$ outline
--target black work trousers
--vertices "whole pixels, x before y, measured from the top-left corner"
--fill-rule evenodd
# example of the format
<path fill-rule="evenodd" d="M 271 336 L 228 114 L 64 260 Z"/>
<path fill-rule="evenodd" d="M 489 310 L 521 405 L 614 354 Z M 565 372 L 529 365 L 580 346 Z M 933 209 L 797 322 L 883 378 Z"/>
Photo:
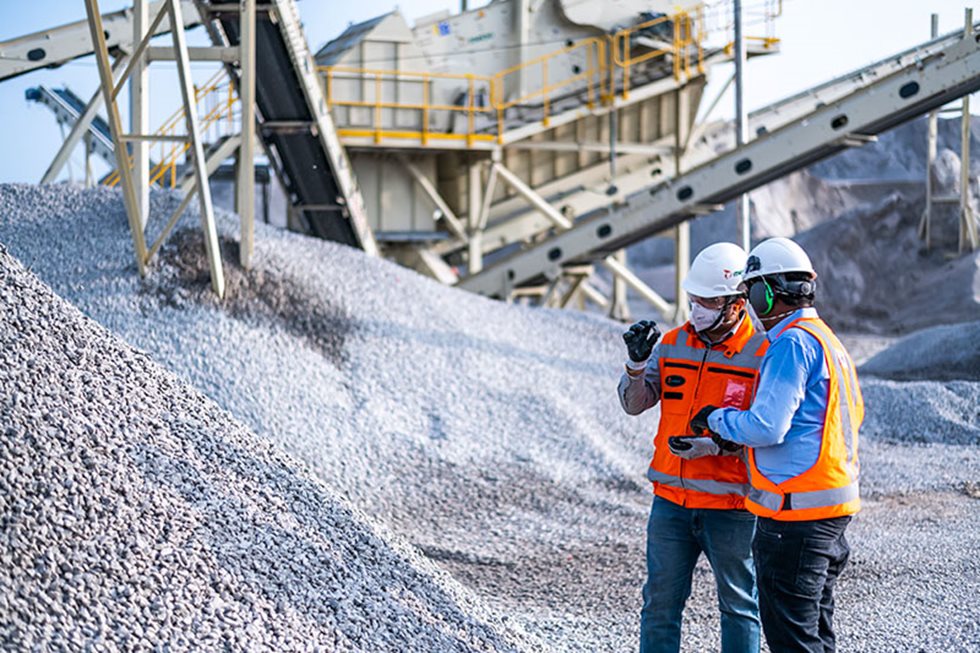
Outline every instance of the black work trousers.
<path fill-rule="evenodd" d="M 794 522 L 759 518 L 753 542 L 753 554 L 756 567 L 761 620 L 768 645 L 771 653 L 833 653 L 836 649 L 833 621 L 834 601 L 833 592 L 836 580 L 848 559 L 850 551 L 844 532 L 851 518 L 845 516 L 823 520 Z"/>

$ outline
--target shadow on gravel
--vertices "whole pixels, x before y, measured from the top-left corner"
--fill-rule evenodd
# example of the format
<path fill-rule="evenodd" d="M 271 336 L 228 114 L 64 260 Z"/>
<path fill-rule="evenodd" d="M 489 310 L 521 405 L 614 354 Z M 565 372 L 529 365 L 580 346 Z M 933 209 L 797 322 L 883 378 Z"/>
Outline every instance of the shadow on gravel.
<path fill-rule="evenodd" d="M 156 270 L 143 281 L 141 293 L 155 297 L 165 306 L 180 309 L 193 305 L 213 306 L 222 310 L 235 319 L 258 326 L 272 326 L 301 339 L 338 367 L 348 362 L 345 345 L 352 327 L 352 321 L 347 308 L 321 296 L 295 279 L 266 269 L 246 270 L 239 264 L 239 243 L 224 236 L 218 236 L 226 287 L 224 300 L 219 300 L 211 290 L 209 268 L 202 233 L 198 228 L 187 228 L 176 231 L 160 250 Z"/>

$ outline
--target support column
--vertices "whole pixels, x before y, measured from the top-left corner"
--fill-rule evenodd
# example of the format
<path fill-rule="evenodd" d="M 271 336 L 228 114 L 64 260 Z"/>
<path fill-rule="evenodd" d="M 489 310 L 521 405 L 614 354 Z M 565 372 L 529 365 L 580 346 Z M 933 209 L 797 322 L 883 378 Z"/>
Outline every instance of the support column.
<path fill-rule="evenodd" d="M 686 293 L 682 287 L 682 283 L 688 272 L 690 261 L 690 221 L 684 221 L 677 225 L 674 230 L 675 242 L 675 306 L 674 319 L 677 324 L 683 323 L 689 317 L 689 310 Z M 687 141 L 689 127 L 690 99 L 686 88 L 681 88 L 676 91 L 675 140 L 675 178 L 680 177 L 683 169 L 682 162 L 684 155 L 683 146 Z"/>
<path fill-rule="evenodd" d="M 690 223 L 686 221 L 677 226 L 675 230 L 675 268 L 676 272 L 675 285 L 675 308 L 674 319 L 677 324 L 681 324 L 689 318 L 689 309 L 686 292 L 681 285 L 688 272 L 690 259 Z"/>
<path fill-rule="evenodd" d="M 744 91 L 743 78 L 746 62 L 746 54 L 743 30 L 741 0 L 734 0 L 734 43 L 736 122 L 736 148 L 740 147 L 748 142 L 748 121 L 744 98 Z M 750 212 L 749 195 L 744 193 L 738 197 L 736 208 L 740 243 L 745 250 L 749 251 L 751 247 Z"/>
<path fill-rule="evenodd" d="M 926 251 L 930 249 L 931 231 L 931 224 L 933 197 L 932 171 L 936 159 L 937 151 L 938 117 L 938 110 L 934 110 L 929 113 L 927 131 L 927 150 L 925 200 L 925 207 L 919 227 L 920 236 L 924 239 Z M 938 38 L 938 14 L 932 13 L 931 18 L 931 38 Z"/>
<path fill-rule="evenodd" d="M 482 232 L 481 217 L 483 207 L 481 169 L 481 162 L 472 159 L 468 165 L 468 227 L 469 231 L 468 252 L 468 274 L 477 273 L 483 269 Z"/>
<path fill-rule="evenodd" d="M 516 25 L 515 33 L 518 39 L 517 56 L 516 65 L 528 60 L 527 44 L 529 40 L 531 16 L 530 11 L 531 0 L 516 0 L 513 5 L 516 13 L 515 17 Z M 526 95 L 528 91 L 527 68 L 517 69 L 517 88 L 515 92 L 520 96 Z"/>
<path fill-rule="evenodd" d="M 174 49 L 182 98 L 185 109 L 185 118 L 190 146 L 187 154 L 192 155 L 204 240 L 210 268 L 212 290 L 222 299 L 224 294 L 224 279 L 208 177 L 194 90 L 191 75 L 180 0 L 171 0 L 167 3 L 169 7 Z"/>
<path fill-rule="evenodd" d="M 129 83 L 130 95 L 130 132 L 136 134 L 150 134 L 148 61 L 144 53 L 134 62 Z M 149 216 L 149 155 L 150 143 L 145 141 L 135 141 L 128 144 L 132 152 L 133 170 L 133 181 L 141 219 L 141 226 L 145 231 Z M 133 44 L 141 43 L 148 30 L 151 19 L 149 11 L 149 0 L 133 0 Z"/>
<path fill-rule="evenodd" d="M 926 207 L 922 214 L 922 218 L 919 222 L 919 235 L 924 241 L 928 252 L 932 231 L 932 167 L 936 162 L 936 139 L 939 132 L 939 111 L 935 109 L 929 112 L 929 120 L 926 134 Z M 932 25 L 930 31 L 933 39 L 939 36 L 939 14 L 932 14 Z"/>
<path fill-rule="evenodd" d="M 91 134 L 87 132 L 83 138 L 84 148 L 84 156 L 85 178 L 84 184 L 85 188 L 90 188 L 94 187 L 95 183 L 91 162 L 92 144 Z"/>
<path fill-rule="evenodd" d="M 140 276 L 146 276 L 146 247 L 139 205 L 132 186 L 131 170 L 125 153 L 122 122 L 113 94 L 114 85 L 113 76 L 98 0 L 85 0 L 89 29 L 99 73 L 101 89 L 115 148 L 115 156 L 119 170 L 127 216 L 133 241 L 135 258 Z"/>
<path fill-rule="evenodd" d="M 241 112 L 241 135 L 242 139 L 238 154 L 237 181 L 237 206 L 240 218 L 241 230 L 239 254 L 242 268 L 250 269 L 254 243 L 255 191 L 254 184 L 255 102 L 255 60 L 256 46 L 255 33 L 256 5 L 255 0 L 241 0 L 240 17 L 241 32 L 240 41 L 240 68 L 239 89 Z"/>
<path fill-rule="evenodd" d="M 630 318 L 630 312 L 628 300 L 628 286 L 624 278 L 619 274 L 614 274 L 612 282 L 612 299 L 609 314 L 610 318 L 627 322 Z M 627 265 L 627 257 L 625 249 L 621 249 L 616 252 L 611 257 L 615 262 L 615 267 L 628 270 Z"/>
<path fill-rule="evenodd" d="M 975 248 L 974 235 L 971 228 L 971 223 L 973 219 L 970 201 L 970 124 L 971 120 L 970 111 L 970 95 L 964 95 L 962 99 L 961 132 L 961 170 L 960 187 L 958 251 L 962 253 L 968 244 L 971 250 Z"/>
<path fill-rule="evenodd" d="M 970 95 L 964 95 L 962 99 L 961 132 L 961 177 L 960 184 L 961 188 L 960 205 L 959 252 L 963 252 L 967 245 L 971 251 L 976 250 L 978 243 L 978 239 L 976 219 L 970 202 L 971 194 L 970 182 L 971 178 L 970 151 L 971 122 L 970 107 Z M 964 39 L 972 39 L 974 34 L 973 27 L 973 12 L 971 8 L 965 8 Z"/>

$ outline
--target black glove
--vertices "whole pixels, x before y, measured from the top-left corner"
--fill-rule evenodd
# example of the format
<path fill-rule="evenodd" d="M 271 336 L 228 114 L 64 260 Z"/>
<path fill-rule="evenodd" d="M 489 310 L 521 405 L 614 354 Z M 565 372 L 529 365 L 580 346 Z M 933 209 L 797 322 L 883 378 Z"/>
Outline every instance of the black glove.
<path fill-rule="evenodd" d="M 711 439 L 720 449 L 722 451 L 722 455 L 726 455 L 726 453 L 734 453 L 739 451 L 742 449 L 742 445 L 722 438 L 719 434 L 709 431 Z"/>
<path fill-rule="evenodd" d="M 699 436 L 708 435 L 711 433 L 708 425 L 708 416 L 714 411 L 718 409 L 717 407 L 710 405 L 706 405 L 693 417 L 690 423 L 691 432 Z"/>
<path fill-rule="evenodd" d="M 623 339 L 627 346 L 630 359 L 635 362 L 642 362 L 648 359 L 652 351 L 655 344 L 660 336 L 660 332 L 655 322 L 647 320 L 642 320 L 632 325 L 623 335 Z"/>

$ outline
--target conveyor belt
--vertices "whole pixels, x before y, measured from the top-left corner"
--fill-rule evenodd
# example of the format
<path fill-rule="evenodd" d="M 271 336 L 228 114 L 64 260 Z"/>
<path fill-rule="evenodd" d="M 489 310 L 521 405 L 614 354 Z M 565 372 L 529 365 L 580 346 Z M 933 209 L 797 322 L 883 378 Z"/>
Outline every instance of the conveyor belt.
<path fill-rule="evenodd" d="M 486 295 L 504 297 L 515 287 L 554 275 L 564 264 L 595 260 L 691 218 L 704 211 L 851 146 L 858 145 L 899 124 L 980 89 L 980 48 L 975 33 L 956 32 L 933 40 L 838 79 L 782 101 L 752 116 L 759 137 L 743 146 L 707 160 L 685 174 L 649 190 L 649 183 L 633 187 L 629 210 L 610 216 L 603 208 L 581 219 L 570 229 L 495 262 L 478 273 L 460 280 L 458 286 Z"/>
<path fill-rule="evenodd" d="M 296 210 L 303 216 L 315 235 L 376 253 L 377 248 L 364 212 L 363 203 L 348 159 L 336 135 L 323 98 L 321 86 L 292 0 L 279 0 L 262 6 L 256 24 L 256 104 L 261 117 L 258 132 L 271 155 L 276 157 L 286 192 Z M 220 25 L 221 31 L 211 30 L 212 39 L 220 38 L 227 41 L 219 45 L 238 45 L 240 32 L 238 11 L 217 11 L 210 14 Z M 206 12 L 209 4 L 199 5 Z"/>
<path fill-rule="evenodd" d="M 85 103 L 67 87 L 54 89 L 43 86 L 28 88 L 25 93 L 26 100 L 37 102 L 51 109 L 58 121 L 72 126 L 85 111 Z M 92 146 L 92 151 L 103 159 L 111 166 L 115 166 L 116 162 L 112 138 L 107 122 L 100 116 L 96 116 L 92 121 L 88 129 Z"/>

